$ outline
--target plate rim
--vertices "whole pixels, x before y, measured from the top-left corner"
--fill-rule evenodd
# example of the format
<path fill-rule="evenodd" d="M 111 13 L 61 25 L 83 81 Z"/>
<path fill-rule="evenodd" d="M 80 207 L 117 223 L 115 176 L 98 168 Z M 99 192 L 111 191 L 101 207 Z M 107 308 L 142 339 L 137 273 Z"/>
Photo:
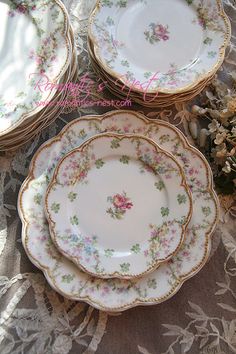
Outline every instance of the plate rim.
<path fill-rule="evenodd" d="M 226 30 L 223 43 L 219 51 L 219 57 L 217 63 L 206 73 L 201 75 L 195 80 L 190 84 L 182 87 L 178 89 L 162 89 L 162 88 L 143 91 L 133 86 L 131 91 L 141 94 L 145 92 L 149 94 L 153 94 L 158 92 L 168 94 L 174 94 L 183 93 L 192 89 L 198 86 L 202 81 L 206 80 L 212 76 L 215 75 L 218 70 L 224 61 L 226 49 L 230 42 L 231 34 L 231 23 L 225 11 L 221 0 L 211 0 L 216 2 L 218 9 L 220 15 L 224 21 Z M 104 63 L 100 57 L 99 52 L 99 46 L 92 32 L 92 28 L 94 21 L 95 16 L 102 6 L 102 0 L 96 0 L 96 3 L 89 17 L 88 26 L 88 38 L 94 46 L 94 53 L 99 64 L 108 74 L 117 80 L 120 80 L 124 85 L 129 86 L 125 80 L 115 71 L 111 69 Z"/>
<path fill-rule="evenodd" d="M 175 157 L 170 153 L 164 150 L 160 145 L 150 138 L 137 134 L 125 134 L 109 132 L 105 132 L 103 133 L 94 135 L 86 140 L 79 146 L 66 153 L 58 162 L 51 179 L 48 185 L 44 199 L 44 210 L 47 219 L 52 240 L 58 250 L 62 254 L 68 259 L 75 263 L 75 265 L 85 272 L 93 276 L 106 279 L 109 278 L 132 279 L 138 278 L 151 272 L 164 263 L 168 262 L 179 250 L 186 236 L 186 231 L 191 219 L 193 211 L 193 206 L 192 195 L 185 176 L 183 169 Z M 105 271 L 97 273 L 89 269 L 79 261 L 79 257 L 76 262 L 74 257 L 69 256 L 61 247 L 58 243 L 57 240 L 55 228 L 55 223 L 51 215 L 51 210 L 49 210 L 49 204 L 48 200 L 50 193 L 57 181 L 61 166 L 66 159 L 71 155 L 78 152 L 81 152 L 95 140 L 105 138 L 103 137 L 115 138 L 121 141 L 125 139 L 132 141 L 133 138 L 141 139 L 146 141 L 155 148 L 156 152 L 163 154 L 171 159 L 179 170 L 181 180 L 179 186 L 183 187 L 188 197 L 188 210 L 185 222 L 182 224 L 181 231 L 181 235 L 177 247 L 166 257 L 155 261 L 151 266 L 147 267 L 145 271 L 135 274 L 128 272 L 118 272 L 120 271 L 109 272 Z"/>

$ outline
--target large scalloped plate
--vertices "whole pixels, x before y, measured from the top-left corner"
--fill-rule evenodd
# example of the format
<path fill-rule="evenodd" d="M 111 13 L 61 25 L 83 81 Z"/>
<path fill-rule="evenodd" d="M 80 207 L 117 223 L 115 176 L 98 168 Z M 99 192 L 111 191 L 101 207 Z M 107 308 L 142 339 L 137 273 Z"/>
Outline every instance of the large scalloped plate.
<path fill-rule="evenodd" d="M 71 49 L 69 35 L 69 21 L 67 12 L 63 4 L 60 0 L 47 1 L 41 0 L 38 1 L 28 0 L 23 2 L 0 1 L 2 20 L 0 42 L 0 58 L 2 73 L 0 87 L 0 136 L 3 136 L 19 126 L 23 121 L 42 110 L 43 106 L 36 104 L 40 101 L 49 102 L 53 97 L 57 90 L 53 85 L 58 83 L 69 66 L 71 58 Z"/>
<path fill-rule="evenodd" d="M 58 136 L 50 140 L 40 147 L 32 159 L 28 176 L 23 184 L 19 193 L 18 204 L 18 210 L 22 223 L 22 241 L 27 254 L 33 263 L 43 271 L 50 285 L 58 292 L 70 299 L 85 301 L 98 309 L 109 311 L 121 311 L 139 305 L 148 305 L 160 303 L 168 299 L 178 291 L 184 282 L 198 272 L 207 261 L 211 247 L 211 236 L 217 222 L 219 213 L 218 199 L 213 189 L 212 174 L 209 166 L 203 155 L 196 149 L 189 144 L 181 132 L 170 124 L 159 120 L 149 120 L 142 115 L 131 111 L 114 111 L 101 116 L 91 116 L 75 120 L 67 125 Z M 47 187 L 58 162 L 65 154 L 81 144 L 88 138 L 104 131 L 120 133 L 136 133 L 151 138 L 167 151 L 173 154 L 184 170 L 187 183 L 192 193 L 193 201 L 193 214 L 187 230 L 186 237 L 180 250 L 170 261 L 149 274 L 134 280 L 111 279 L 107 280 L 95 278 L 79 270 L 74 264 L 63 257 L 54 246 L 50 237 L 48 224 L 44 212 L 44 199 Z"/>

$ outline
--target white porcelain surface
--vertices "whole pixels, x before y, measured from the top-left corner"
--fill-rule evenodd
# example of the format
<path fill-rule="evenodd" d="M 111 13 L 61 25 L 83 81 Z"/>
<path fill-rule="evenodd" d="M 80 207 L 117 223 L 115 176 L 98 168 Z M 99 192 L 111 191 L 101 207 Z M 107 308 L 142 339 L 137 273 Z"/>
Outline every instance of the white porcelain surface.
<path fill-rule="evenodd" d="M 152 270 L 172 257 L 180 247 L 192 212 L 192 202 L 183 171 L 175 159 L 150 140 L 140 136 L 121 136 L 112 133 L 93 137 L 80 147 L 67 154 L 59 163 L 48 188 L 45 200 L 46 212 L 51 232 L 51 236 L 59 251 L 85 271 L 96 276 L 106 278 L 112 277 L 129 278 L 140 276 Z"/>

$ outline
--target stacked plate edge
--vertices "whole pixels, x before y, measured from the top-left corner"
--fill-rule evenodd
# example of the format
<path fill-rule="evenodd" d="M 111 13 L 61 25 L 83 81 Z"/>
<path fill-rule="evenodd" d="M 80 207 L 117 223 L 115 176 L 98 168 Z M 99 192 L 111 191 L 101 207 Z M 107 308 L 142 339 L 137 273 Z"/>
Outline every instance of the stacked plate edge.
<path fill-rule="evenodd" d="M 4 3 L 1 4 L 4 19 L 2 32 L 3 38 L 2 45 L 5 45 L 6 39 L 11 35 L 11 30 L 5 26 L 14 26 L 18 29 L 17 33 L 25 32 L 25 36 L 26 40 L 22 42 L 16 35 L 10 43 L 16 48 L 23 43 L 25 47 L 21 49 L 21 61 L 9 45 L 9 50 L 5 49 L 2 55 L 2 65 L 6 65 L 3 79 L 1 83 L 0 118 L 0 151 L 17 149 L 31 139 L 57 118 L 63 106 L 57 103 L 66 96 L 66 89 L 58 90 L 58 85 L 63 84 L 66 88 L 66 83 L 70 81 L 75 81 L 77 76 L 77 60 L 73 33 L 66 10 L 61 1 L 53 0 L 53 4 L 50 5 L 39 2 L 33 6 L 30 1 L 26 1 L 23 5 L 12 4 L 8 5 Z M 19 65 L 23 65 L 23 69 L 19 73 Z M 16 75 L 20 76 L 16 81 Z M 50 20 L 54 17 L 54 21 Z"/>
<path fill-rule="evenodd" d="M 224 11 L 220 0 L 208 0 L 203 2 L 199 0 L 187 1 L 182 2 L 169 0 L 164 2 L 160 1 L 142 0 L 135 1 L 130 0 L 120 1 L 116 0 L 112 2 L 98 0 L 93 11 L 90 16 L 88 40 L 88 45 L 91 61 L 95 71 L 107 84 L 107 88 L 114 94 L 122 98 L 129 97 L 141 105 L 149 107 L 162 107 L 191 99 L 201 92 L 205 86 L 209 83 L 223 62 L 226 48 L 229 42 L 231 31 L 230 22 Z"/>

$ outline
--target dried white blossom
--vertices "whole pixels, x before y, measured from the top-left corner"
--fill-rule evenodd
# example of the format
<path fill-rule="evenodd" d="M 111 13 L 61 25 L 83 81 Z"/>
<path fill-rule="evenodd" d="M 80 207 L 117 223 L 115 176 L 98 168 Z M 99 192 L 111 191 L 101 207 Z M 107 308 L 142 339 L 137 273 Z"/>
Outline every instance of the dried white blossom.
<path fill-rule="evenodd" d="M 219 145 L 223 143 L 227 135 L 226 132 L 221 132 L 223 133 L 218 133 L 217 132 L 216 137 L 214 141 L 216 145 Z"/>
<path fill-rule="evenodd" d="M 236 125 L 236 117 L 234 117 L 230 120 L 230 124 L 235 125 Z"/>
<path fill-rule="evenodd" d="M 219 127 L 220 127 L 220 123 L 215 119 L 212 120 L 212 121 L 208 126 L 210 133 L 214 133 L 214 132 L 218 131 Z"/>
<path fill-rule="evenodd" d="M 196 120 L 192 120 L 194 121 L 190 121 L 189 125 L 189 129 L 192 137 L 193 139 L 197 139 L 198 135 L 198 126 Z"/>
<path fill-rule="evenodd" d="M 233 127 L 231 130 L 232 135 L 235 135 L 236 137 L 236 127 Z"/>
<path fill-rule="evenodd" d="M 192 108 L 192 113 L 195 114 L 203 115 L 206 114 L 207 110 L 208 109 L 204 109 L 196 105 L 195 104 Z"/>
<path fill-rule="evenodd" d="M 225 165 L 222 169 L 222 171 L 226 173 L 230 173 L 231 171 L 231 166 L 229 162 L 227 161 L 226 160 Z"/>
<path fill-rule="evenodd" d="M 200 130 L 199 141 L 199 143 L 200 147 L 204 147 L 205 146 L 207 137 L 210 135 L 209 131 L 205 128 L 204 128 Z"/>

